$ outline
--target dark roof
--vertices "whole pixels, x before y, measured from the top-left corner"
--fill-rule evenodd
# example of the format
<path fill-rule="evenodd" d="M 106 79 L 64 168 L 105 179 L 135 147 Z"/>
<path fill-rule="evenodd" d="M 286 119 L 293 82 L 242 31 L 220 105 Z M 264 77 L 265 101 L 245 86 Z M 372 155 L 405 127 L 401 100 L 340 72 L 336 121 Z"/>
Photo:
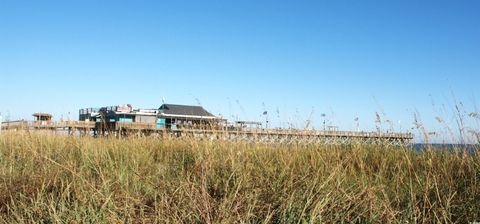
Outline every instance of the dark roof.
<path fill-rule="evenodd" d="M 54 117 L 50 114 L 46 113 L 35 113 L 33 114 L 32 115 L 32 116 L 37 117 L 51 117 L 49 118 Z"/>
<path fill-rule="evenodd" d="M 170 104 L 163 104 L 159 109 L 161 113 L 176 115 L 197 116 L 211 117 L 215 117 L 215 116 L 204 109 L 203 107 L 199 106 L 180 105 Z"/>

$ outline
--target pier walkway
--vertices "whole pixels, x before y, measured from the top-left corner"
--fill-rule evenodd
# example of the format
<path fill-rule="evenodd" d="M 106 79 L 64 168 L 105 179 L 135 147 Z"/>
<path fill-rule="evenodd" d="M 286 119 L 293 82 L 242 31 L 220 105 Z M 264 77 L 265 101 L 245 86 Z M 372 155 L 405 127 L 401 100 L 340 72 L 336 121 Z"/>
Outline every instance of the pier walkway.
<path fill-rule="evenodd" d="M 100 123 L 85 121 L 22 121 L 3 122 L 1 126 L 3 130 L 37 130 L 66 131 L 69 135 L 116 136 L 126 136 L 134 134 L 154 135 L 154 136 L 179 138 L 186 137 L 201 139 L 258 142 L 287 144 L 300 143 L 324 143 L 328 144 L 347 143 L 351 141 L 370 142 L 388 142 L 394 144 L 410 144 L 415 135 L 408 133 L 363 132 L 347 131 L 327 131 L 309 130 L 287 129 L 272 129 L 250 128 L 232 130 L 224 129 L 194 129 L 190 128 L 182 129 L 159 129 L 153 124 L 137 122 L 116 122 L 114 126 L 105 126 Z"/>

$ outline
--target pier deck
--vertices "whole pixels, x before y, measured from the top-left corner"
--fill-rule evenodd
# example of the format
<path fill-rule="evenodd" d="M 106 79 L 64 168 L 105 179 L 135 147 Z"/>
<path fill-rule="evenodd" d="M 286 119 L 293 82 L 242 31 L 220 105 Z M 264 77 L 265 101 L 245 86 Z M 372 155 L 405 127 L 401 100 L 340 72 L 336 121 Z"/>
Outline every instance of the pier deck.
<path fill-rule="evenodd" d="M 344 143 L 354 140 L 368 142 L 386 141 L 396 144 L 403 144 L 410 143 L 414 136 L 413 134 L 405 133 L 367 132 L 343 131 L 328 131 L 308 130 L 286 129 L 264 129 L 256 128 L 236 130 L 232 130 L 222 129 L 218 130 L 210 129 L 157 129 L 155 124 L 136 122 L 117 122 L 114 127 L 107 128 L 100 123 L 81 121 L 58 121 L 54 122 L 38 121 L 16 121 L 12 122 L 2 122 L 2 129 L 7 130 L 50 130 L 54 131 L 61 130 L 66 130 L 69 134 L 92 135 L 112 135 L 119 136 L 137 133 L 150 134 L 173 137 L 188 137 L 206 139 L 213 139 L 232 141 L 245 141 L 252 142 L 257 141 L 269 143 Z"/>

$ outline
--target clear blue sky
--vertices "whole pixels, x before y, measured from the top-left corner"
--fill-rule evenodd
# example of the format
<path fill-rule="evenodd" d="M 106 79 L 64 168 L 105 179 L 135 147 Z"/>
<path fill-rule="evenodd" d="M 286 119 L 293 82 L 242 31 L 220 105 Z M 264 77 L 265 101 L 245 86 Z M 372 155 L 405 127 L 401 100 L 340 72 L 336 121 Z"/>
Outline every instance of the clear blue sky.
<path fill-rule="evenodd" d="M 79 108 L 130 103 L 137 107 L 155 108 L 161 105 L 163 96 L 170 103 L 202 105 L 215 114 L 247 120 L 261 120 L 263 109 L 268 110 L 273 124 L 285 126 L 287 121 L 300 128 L 313 110 L 312 118 L 315 128 L 322 128 L 322 113 L 326 113 L 328 122 L 337 125 L 342 129 L 356 129 L 354 118 L 358 116 L 361 129 L 375 130 L 375 112 L 388 115 L 385 119 L 395 121 L 397 131 L 412 127 L 414 111 L 418 111 L 429 131 L 440 128 L 434 117 L 441 115 L 445 120 L 453 121 L 452 106 L 454 99 L 464 102 L 466 112 L 474 111 L 479 98 L 480 68 L 480 1 L 267 1 L 0 1 L 0 112 L 11 119 L 29 119 L 33 112 L 52 112 L 57 119 L 70 113 L 76 119 Z M 447 105 L 447 112 L 442 111 L 441 104 Z M 469 125 L 479 128 L 471 119 Z"/>

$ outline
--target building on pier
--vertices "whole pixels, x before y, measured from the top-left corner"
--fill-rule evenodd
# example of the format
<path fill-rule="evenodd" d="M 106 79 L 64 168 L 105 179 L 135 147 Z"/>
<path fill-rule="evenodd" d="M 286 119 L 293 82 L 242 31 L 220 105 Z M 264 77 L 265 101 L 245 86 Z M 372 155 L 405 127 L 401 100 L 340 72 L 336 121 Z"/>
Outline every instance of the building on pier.
<path fill-rule="evenodd" d="M 215 116 L 200 106 L 181 105 L 171 104 L 164 104 L 158 109 L 157 122 L 157 128 L 175 129 L 182 128 L 195 128 L 210 127 L 215 128 L 225 121 L 225 120 Z"/>
<path fill-rule="evenodd" d="M 113 106 L 98 108 L 88 108 L 79 110 L 79 120 L 82 121 L 107 122 L 107 123 L 124 122 L 138 122 L 156 124 L 156 116 L 159 110 L 153 109 L 135 109 L 129 104 L 125 105 Z"/>
<path fill-rule="evenodd" d="M 79 121 L 89 121 L 96 122 L 99 118 L 99 114 L 100 108 L 86 108 L 84 109 L 80 109 L 79 112 Z"/>
<path fill-rule="evenodd" d="M 176 130 L 182 128 L 197 128 L 201 129 L 208 128 L 217 129 L 226 123 L 227 121 L 212 114 L 200 106 L 168 104 L 163 104 L 157 109 L 135 109 L 129 104 L 124 105 L 104 107 L 98 109 L 92 108 L 83 109 L 79 110 L 79 121 L 91 121 L 96 122 L 99 129 L 110 130 L 116 130 L 128 127 L 136 127 L 142 129 L 147 129 L 151 128 L 158 129 L 169 129 Z"/>

